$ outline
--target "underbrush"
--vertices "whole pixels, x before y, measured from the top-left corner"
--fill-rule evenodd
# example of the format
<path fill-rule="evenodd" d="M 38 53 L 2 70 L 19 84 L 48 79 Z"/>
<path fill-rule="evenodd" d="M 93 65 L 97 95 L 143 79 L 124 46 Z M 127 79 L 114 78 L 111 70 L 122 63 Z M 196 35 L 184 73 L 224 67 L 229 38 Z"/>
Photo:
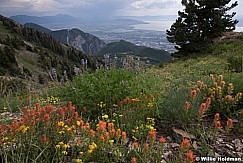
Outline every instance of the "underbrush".
<path fill-rule="evenodd" d="M 184 60 L 172 64 L 164 65 L 163 69 L 151 68 L 142 72 L 134 72 L 123 69 L 117 70 L 99 70 L 91 74 L 86 72 L 64 85 L 56 85 L 41 92 L 30 92 L 16 96 L 9 96 L 1 101 L 4 107 L 0 106 L 3 112 L 22 112 L 17 120 L 10 120 L 0 123 L 0 158 L 2 162 L 121 162 L 161 162 L 164 149 L 169 142 L 164 138 L 172 133 L 165 133 L 173 128 L 181 129 L 195 135 L 198 143 L 198 149 L 193 148 L 191 139 L 181 139 L 179 149 L 174 153 L 174 157 L 165 160 L 169 162 L 194 162 L 195 155 L 207 156 L 212 147 L 212 140 L 220 134 L 229 135 L 242 133 L 243 122 L 242 99 L 242 74 L 233 72 L 228 68 L 226 59 L 219 60 L 220 56 L 212 56 L 208 58 Z"/>

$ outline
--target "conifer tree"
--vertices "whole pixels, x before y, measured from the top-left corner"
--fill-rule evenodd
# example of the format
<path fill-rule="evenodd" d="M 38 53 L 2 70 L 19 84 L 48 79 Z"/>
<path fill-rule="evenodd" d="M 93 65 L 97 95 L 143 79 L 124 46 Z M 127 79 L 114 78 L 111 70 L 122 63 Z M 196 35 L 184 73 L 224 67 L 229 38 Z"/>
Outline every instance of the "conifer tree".
<path fill-rule="evenodd" d="M 182 5 L 186 8 L 182 11 L 177 12 L 179 16 L 177 19 L 172 25 L 170 29 L 166 31 L 168 41 L 176 44 L 175 48 L 179 51 L 174 55 L 180 57 L 190 55 L 194 53 L 200 52 L 212 44 L 214 39 L 221 36 L 225 32 L 234 30 L 236 25 L 239 21 L 233 19 L 236 13 L 227 14 L 228 11 L 232 9 L 238 5 L 237 1 L 231 4 L 229 4 L 231 0 L 182 0 Z"/>

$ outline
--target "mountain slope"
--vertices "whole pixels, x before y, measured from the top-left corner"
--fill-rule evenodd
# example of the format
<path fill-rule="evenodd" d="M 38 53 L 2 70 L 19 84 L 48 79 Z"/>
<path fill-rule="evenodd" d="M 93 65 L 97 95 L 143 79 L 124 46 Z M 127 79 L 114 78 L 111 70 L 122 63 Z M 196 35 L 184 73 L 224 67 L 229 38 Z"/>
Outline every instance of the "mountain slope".
<path fill-rule="evenodd" d="M 72 29 L 64 29 L 60 30 L 52 31 L 44 27 L 34 23 L 27 23 L 23 25 L 25 26 L 39 31 L 40 31 L 47 34 L 51 36 L 57 40 L 64 44 L 70 45 L 83 52 L 86 54 L 94 55 L 98 53 L 102 47 L 103 48 L 105 45 L 105 43 L 97 37 L 88 33 L 86 33 L 76 28 Z"/>
<path fill-rule="evenodd" d="M 114 56 L 115 56 L 119 58 L 125 57 L 127 55 L 132 55 L 140 58 L 140 60 L 144 61 L 151 64 L 157 64 L 161 62 L 166 62 L 171 60 L 172 58 L 169 52 L 163 51 L 165 50 L 160 50 L 142 46 L 136 46 L 136 45 L 126 41 L 122 40 L 121 40 L 118 42 L 110 43 L 100 50 L 99 55 L 102 56 L 105 54 L 110 54 L 112 58 Z"/>
<path fill-rule="evenodd" d="M 100 50 L 102 48 L 105 46 L 105 43 L 97 37 L 88 33 L 86 33 L 76 28 L 70 30 L 66 29 L 55 31 L 50 32 L 52 33 L 48 33 L 57 40 L 65 44 L 71 45 L 72 46 L 82 51 L 87 54 L 97 54 Z"/>
<path fill-rule="evenodd" d="M 34 23 L 25 23 L 24 26 L 30 28 L 35 29 L 41 32 L 48 34 L 52 32 L 53 31 L 49 29 Z"/>
<path fill-rule="evenodd" d="M 0 76 L 4 76 L 17 78 L 28 82 L 32 81 L 38 83 L 46 83 L 52 80 L 60 81 L 64 78 L 72 79 L 76 73 L 75 70 L 82 69 L 86 68 L 86 65 L 83 65 L 81 61 L 83 60 L 87 60 L 87 68 L 92 69 L 95 69 L 96 60 L 93 58 L 86 55 L 80 51 L 75 50 L 73 47 L 64 45 L 57 41 L 53 38 L 43 33 L 33 29 L 25 27 L 21 25 L 6 17 L 0 16 Z"/>

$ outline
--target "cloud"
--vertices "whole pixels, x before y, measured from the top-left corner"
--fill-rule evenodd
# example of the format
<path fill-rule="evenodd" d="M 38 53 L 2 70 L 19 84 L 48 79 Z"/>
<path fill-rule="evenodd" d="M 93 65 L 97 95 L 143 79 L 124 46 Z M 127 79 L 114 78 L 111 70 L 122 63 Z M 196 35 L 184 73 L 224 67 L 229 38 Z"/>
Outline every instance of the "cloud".
<path fill-rule="evenodd" d="M 0 13 L 8 16 L 20 14 L 36 15 L 39 16 L 44 15 L 67 14 L 79 17 L 83 16 L 84 17 L 107 17 L 115 15 L 161 15 L 165 14 L 166 15 L 176 15 L 178 10 L 182 10 L 181 0 L 0 0 Z M 239 6 L 238 11 L 242 12 Z"/>
<path fill-rule="evenodd" d="M 160 8 L 164 8 L 170 6 L 168 7 L 172 7 L 176 5 L 180 4 L 180 0 L 139 0 L 135 2 L 134 1 L 131 5 L 135 8 L 140 9 L 151 9 Z"/>

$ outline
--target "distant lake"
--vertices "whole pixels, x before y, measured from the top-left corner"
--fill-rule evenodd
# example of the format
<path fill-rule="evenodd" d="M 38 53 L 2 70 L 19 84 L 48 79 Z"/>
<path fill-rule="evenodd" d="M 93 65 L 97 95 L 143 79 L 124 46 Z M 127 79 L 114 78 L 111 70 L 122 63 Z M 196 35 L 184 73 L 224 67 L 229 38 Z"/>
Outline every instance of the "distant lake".
<path fill-rule="evenodd" d="M 171 27 L 171 26 L 175 21 L 168 20 L 164 21 L 166 20 L 163 20 L 159 21 L 143 21 L 147 23 L 148 24 L 140 24 L 130 26 L 133 27 L 135 29 L 151 30 L 160 31 L 165 31 Z M 239 32 L 243 32 L 243 27 L 236 27 L 236 30 L 235 31 Z"/>
<path fill-rule="evenodd" d="M 160 21 L 143 21 L 148 24 L 138 24 L 130 26 L 134 28 L 135 29 L 151 30 L 160 31 L 165 31 L 170 28 L 170 26 L 175 22 L 170 20 L 166 21 L 168 20 L 164 21 L 166 20 L 162 20 Z"/>

